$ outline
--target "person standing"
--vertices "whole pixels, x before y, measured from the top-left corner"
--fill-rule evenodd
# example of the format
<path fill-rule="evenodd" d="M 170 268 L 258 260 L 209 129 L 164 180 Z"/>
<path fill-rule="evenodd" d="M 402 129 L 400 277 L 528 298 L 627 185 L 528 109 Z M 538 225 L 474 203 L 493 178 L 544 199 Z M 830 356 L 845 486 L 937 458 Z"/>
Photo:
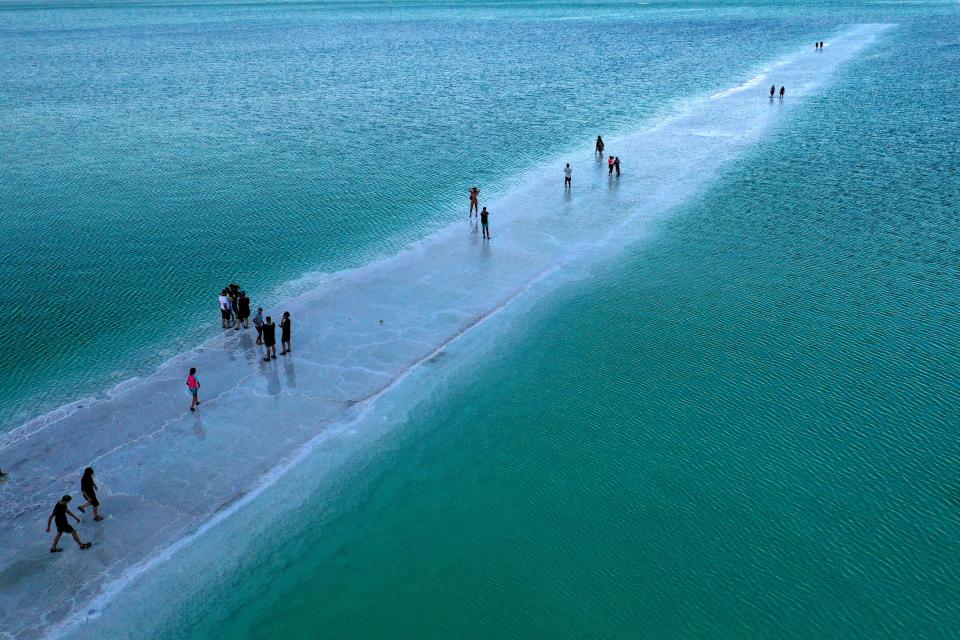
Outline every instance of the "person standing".
<path fill-rule="evenodd" d="M 231 317 L 235 330 L 240 330 L 239 309 L 239 291 L 235 291 L 231 290 L 228 295 L 230 302 Z"/>
<path fill-rule="evenodd" d="M 282 348 L 281 355 L 285 355 L 292 352 L 292 349 L 290 345 L 291 339 L 291 320 L 289 311 L 285 311 L 280 324 L 281 332 L 281 338 Z"/>
<path fill-rule="evenodd" d="M 571 188 L 572 184 L 572 170 L 569 163 L 567 163 L 564 170 L 564 184 L 565 188 Z"/>
<path fill-rule="evenodd" d="M 257 338 L 256 345 L 262 345 L 262 329 L 264 322 L 264 318 L 263 311 L 262 307 L 258 307 L 258 311 L 257 315 L 253 318 L 253 323 L 257 332 Z"/>
<path fill-rule="evenodd" d="M 230 302 L 227 295 L 228 291 L 223 289 L 218 299 L 221 313 L 222 323 L 222 328 L 228 328 L 230 319 Z"/>
<path fill-rule="evenodd" d="M 81 512 L 85 512 L 85 507 L 92 506 L 94 517 L 94 521 L 101 521 L 105 518 L 99 515 L 99 508 L 100 504 L 97 498 L 96 493 L 98 487 L 94 481 L 94 469 L 88 466 L 84 471 L 80 481 L 81 493 L 84 498 L 87 502 L 83 505 L 77 506 Z"/>
<path fill-rule="evenodd" d="M 65 533 L 71 535 L 77 543 L 80 549 L 87 549 L 91 547 L 91 543 L 86 543 L 82 542 L 74 528 L 68 523 L 67 516 L 73 517 L 79 523 L 79 518 L 69 510 L 68 504 L 71 500 L 71 496 L 65 494 L 55 505 L 51 514 L 48 518 L 46 530 L 49 534 L 51 526 L 51 522 L 55 521 L 57 529 L 57 533 L 50 549 L 51 553 L 59 552 L 63 549 L 57 546 L 61 537 Z"/>
<path fill-rule="evenodd" d="M 186 385 L 191 396 L 191 402 L 190 411 L 193 412 L 200 403 L 198 395 L 200 384 L 196 376 L 197 368 L 191 367 L 186 381 Z"/>
<path fill-rule="evenodd" d="M 478 198 L 480 190 L 475 186 L 474 186 L 469 189 L 470 199 L 470 209 L 469 218 L 472 218 L 474 214 L 478 211 Z"/>
<path fill-rule="evenodd" d="M 488 222 L 489 213 L 486 207 L 483 207 L 480 213 L 480 218 L 482 230 L 483 238 L 489 240 L 490 238 Z"/>
<path fill-rule="evenodd" d="M 276 327 L 272 320 L 271 316 L 267 316 L 262 326 L 263 339 L 263 343 L 266 349 L 266 355 L 263 360 L 268 361 L 271 359 L 276 359 L 276 351 L 275 347 L 276 337 L 275 333 Z"/>
<path fill-rule="evenodd" d="M 783 86 L 781 86 L 779 93 L 779 97 L 782 99 L 784 97 L 785 91 L 785 87 Z"/>
<path fill-rule="evenodd" d="M 249 328 L 248 322 L 250 314 L 250 300 L 244 291 L 240 291 L 238 301 L 238 329 L 241 323 L 242 323 L 244 330 Z"/>
<path fill-rule="evenodd" d="M 615 157 L 614 164 L 615 169 L 616 173 L 616 176 L 619 177 L 621 173 L 620 170 L 620 161 L 619 157 Z"/>
<path fill-rule="evenodd" d="M 776 91 L 776 87 L 775 85 L 771 85 L 769 93 L 771 100 L 774 96 Z"/>
<path fill-rule="evenodd" d="M 599 155 L 601 160 L 604 150 L 605 146 L 601 136 L 597 135 L 596 150 L 597 155 Z"/>
<path fill-rule="evenodd" d="M 614 157 L 609 155 L 608 160 L 608 173 L 609 175 L 613 175 L 614 165 Z"/>

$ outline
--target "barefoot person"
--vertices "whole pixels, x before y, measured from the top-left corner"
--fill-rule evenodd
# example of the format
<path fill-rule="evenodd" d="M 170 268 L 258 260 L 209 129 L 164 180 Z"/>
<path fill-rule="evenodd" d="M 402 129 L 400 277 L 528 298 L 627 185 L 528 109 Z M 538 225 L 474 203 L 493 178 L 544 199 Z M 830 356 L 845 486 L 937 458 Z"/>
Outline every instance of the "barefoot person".
<path fill-rule="evenodd" d="M 238 328 L 242 322 L 244 330 L 249 328 L 250 304 L 250 298 L 247 296 L 245 291 L 240 291 L 238 299 Z"/>
<path fill-rule="evenodd" d="M 614 162 L 614 166 L 617 178 L 621 175 L 620 165 L 620 161 L 619 157 L 615 157 Z"/>
<path fill-rule="evenodd" d="M 68 515 L 73 518 L 79 523 L 79 518 L 69 510 L 68 504 L 71 500 L 71 496 L 65 494 L 55 505 L 51 514 L 48 518 L 46 530 L 49 534 L 51 526 L 51 522 L 55 521 L 57 529 L 57 533 L 50 549 L 51 553 L 59 552 L 63 549 L 57 546 L 61 537 L 65 533 L 70 534 L 82 550 L 90 547 L 91 543 L 83 543 L 74 529 L 69 523 L 67 519 Z"/>
<path fill-rule="evenodd" d="M 292 348 L 290 347 L 291 335 L 291 320 L 289 311 L 285 311 L 280 324 L 281 332 L 281 338 L 282 348 L 281 355 L 285 355 L 292 352 Z"/>
<path fill-rule="evenodd" d="M 781 86 L 779 93 L 779 97 L 782 99 L 784 97 L 785 91 L 785 87 L 783 86 Z"/>
<path fill-rule="evenodd" d="M 263 325 L 262 324 L 263 342 L 266 349 L 265 361 L 269 361 L 271 358 L 276 360 L 276 348 L 275 350 L 276 337 L 275 333 L 276 327 L 272 320 L 271 316 L 267 316 Z"/>
<path fill-rule="evenodd" d="M 218 298 L 221 314 L 222 324 L 222 328 L 227 329 L 229 325 L 231 313 L 230 312 L 230 301 L 227 295 L 227 289 L 223 289 Z"/>
<path fill-rule="evenodd" d="M 571 188 L 572 184 L 572 170 L 568 162 L 564 170 L 564 184 L 565 188 Z"/>
<path fill-rule="evenodd" d="M 258 314 L 254 317 L 253 322 L 257 332 L 257 337 L 256 344 L 261 346 L 262 342 L 262 330 L 264 322 L 264 318 L 263 311 L 262 307 L 258 307 Z"/>
<path fill-rule="evenodd" d="M 486 207 L 483 208 L 479 215 L 480 215 L 481 227 L 482 225 L 483 238 L 489 240 L 490 238 L 488 220 L 489 213 Z"/>
<path fill-rule="evenodd" d="M 480 190 L 476 186 L 469 188 L 470 200 L 470 212 L 469 217 L 472 218 L 474 213 L 478 211 L 478 198 Z"/>
<path fill-rule="evenodd" d="M 196 368 L 191 367 L 186 381 L 186 385 L 191 396 L 191 402 L 190 411 L 195 411 L 195 409 L 200 403 L 198 396 L 198 392 L 200 387 L 200 384 L 196 376 Z"/>
<path fill-rule="evenodd" d="M 94 469 L 88 466 L 84 471 L 80 483 L 82 495 L 87 502 L 77 508 L 84 513 L 87 506 L 92 506 L 94 517 L 94 521 L 101 521 L 105 518 L 99 515 L 99 502 L 96 495 L 97 486 L 94 480 Z"/>
<path fill-rule="evenodd" d="M 599 155 L 601 159 L 604 151 L 605 146 L 601 136 L 597 135 L 596 150 L 597 155 Z"/>
<path fill-rule="evenodd" d="M 614 165 L 614 158 L 612 155 L 608 157 L 608 173 L 609 175 L 613 175 Z"/>
<path fill-rule="evenodd" d="M 770 88 L 769 94 L 771 99 L 774 98 L 776 87 L 775 85 L 772 85 Z"/>

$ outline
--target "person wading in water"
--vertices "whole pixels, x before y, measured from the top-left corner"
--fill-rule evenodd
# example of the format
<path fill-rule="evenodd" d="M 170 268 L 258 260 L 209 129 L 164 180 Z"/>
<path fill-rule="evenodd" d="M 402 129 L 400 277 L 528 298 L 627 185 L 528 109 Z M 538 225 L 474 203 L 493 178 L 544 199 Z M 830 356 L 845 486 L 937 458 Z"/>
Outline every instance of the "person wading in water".
<path fill-rule="evenodd" d="M 596 153 L 602 158 L 605 146 L 601 136 L 598 135 L 596 143 Z"/>

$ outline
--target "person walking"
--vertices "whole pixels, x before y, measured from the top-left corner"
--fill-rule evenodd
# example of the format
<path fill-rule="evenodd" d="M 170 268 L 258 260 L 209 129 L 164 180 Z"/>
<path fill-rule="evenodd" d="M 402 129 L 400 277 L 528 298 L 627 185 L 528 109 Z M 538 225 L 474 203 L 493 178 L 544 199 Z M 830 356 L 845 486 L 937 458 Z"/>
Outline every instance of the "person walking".
<path fill-rule="evenodd" d="M 619 157 L 615 157 L 614 164 L 615 169 L 616 173 L 616 176 L 619 177 L 621 173 L 620 168 L 620 161 Z"/>
<path fill-rule="evenodd" d="M 599 155 L 601 159 L 604 151 L 605 146 L 601 136 L 597 135 L 596 150 L 597 155 Z"/>
<path fill-rule="evenodd" d="M 614 165 L 614 157 L 609 155 L 608 160 L 608 173 L 609 175 L 613 175 Z"/>
<path fill-rule="evenodd" d="M 785 92 L 785 87 L 783 86 L 781 86 L 779 93 L 780 100 L 781 99 L 783 99 Z"/>
<path fill-rule="evenodd" d="M 51 514 L 48 519 L 46 530 L 49 534 L 51 527 L 51 522 L 55 521 L 57 529 L 57 533 L 50 549 L 50 553 L 61 552 L 63 549 L 57 546 L 62 535 L 66 533 L 71 535 L 81 549 L 87 549 L 91 547 L 91 543 L 85 543 L 81 541 L 77 533 L 67 520 L 67 516 L 73 517 L 79 524 L 79 518 L 69 510 L 68 505 L 71 500 L 71 496 L 65 494 L 55 505 Z"/>
<path fill-rule="evenodd" d="M 285 355 L 292 352 L 292 349 L 290 345 L 291 339 L 291 320 L 289 311 L 285 311 L 280 324 L 281 332 L 281 338 L 282 348 L 281 355 Z"/>
<path fill-rule="evenodd" d="M 572 170 L 569 163 L 567 163 L 564 170 L 564 184 L 565 188 L 571 188 L 572 184 Z"/>
<path fill-rule="evenodd" d="M 191 400 L 190 411 L 193 412 L 200 403 L 198 395 L 200 384 L 196 376 L 197 369 L 191 366 L 186 382 L 188 392 L 191 396 Z"/>
<path fill-rule="evenodd" d="M 253 318 L 253 323 L 257 332 L 257 336 L 256 345 L 262 345 L 262 330 L 264 322 L 264 312 L 262 307 L 258 307 L 258 311 L 257 315 Z"/>
<path fill-rule="evenodd" d="M 230 302 L 227 293 L 228 293 L 227 289 L 223 289 L 218 299 L 221 312 L 222 326 L 225 329 L 229 327 L 230 317 Z"/>
<path fill-rule="evenodd" d="M 775 85 L 771 85 L 769 93 L 771 100 L 774 96 L 776 91 L 776 87 Z"/>
<path fill-rule="evenodd" d="M 484 207 L 480 213 L 480 218 L 482 229 L 483 238 L 489 240 L 490 238 L 488 222 L 489 213 L 486 207 Z"/>
<path fill-rule="evenodd" d="M 238 299 L 238 329 L 241 323 L 242 323 L 244 329 L 249 329 L 250 304 L 250 300 L 245 291 L 240 291 Z"/>
<path fill-rule="evenodd" d="M 275 335 L 276 326 L 273 322 L 271 316 L 267 316 L 263 325 L 262 324 L 263 339 L 263 343 L 266 349 L 266 355 L 263 360 L 268 361 L 271 359 L 277 359 L 275 346 L 276 340 L 276 333 Z"/>
<path fill-rule="evenodd" d="M 97 498 L 96 492 L 98 488 L 94 480 L 94 470 L 90 467 L 86 467 L 80 480 L 81 494 L 87 502 L 77 507 L 83 514 L 87 506 L 92 506 L 94 517 L 94 521 L 101 521 L 105 518 L 99 515 L 99 508 L 100 504 Z"/>
<path fill-rule="evenodd" d="M 478 211 L 478 198 L 480 190 L 475 186 L 474 186 L 469 189 L 470 199 L 470 209 L 469 218 L 472 218 L 474 214 Z"/>

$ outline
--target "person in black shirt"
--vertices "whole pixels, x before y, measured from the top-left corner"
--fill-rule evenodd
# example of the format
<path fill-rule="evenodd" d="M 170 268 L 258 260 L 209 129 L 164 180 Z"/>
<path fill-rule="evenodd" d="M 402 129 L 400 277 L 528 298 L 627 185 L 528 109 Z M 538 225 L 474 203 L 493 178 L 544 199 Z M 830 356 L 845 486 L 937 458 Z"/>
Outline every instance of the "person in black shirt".
<path fill-rule="evenodd" d="M 275 350 L 276 337 L 275 333 L 276 327 L 272 320 L 271 316 L 267 316 L 262 327 L 262 332 L 263 342 L 266 348 L 266 355 L 264 360 L 268 362 L 271 358 L 276 359 L 276 348 Z"/>
<path fill-rule="evenodd" d="M 101 521 L 105 518 L 99 515 L 98 509 L 100 505 L 96 495 L 97 486 L 94 480 L 94 470 L 88 466 L 84 472 L 80 482 L 81 492 L 87 502 L 83 505 L 77 506 L 81 512 L 85 512 L 85 507 L 92 506 L 95 521 Z"/>
<path fill-rule="evenodd" d="M 77 533 L 69 523 L 67 519 L 68 515 L 74 518 L 79 524 L 79 518 L 69 510 L 67 505 L 71 500 L 71 496 L 65 495 L 55 505 L 51 514 L 48 519 L 46 531 L 50 533 L 51 521 L 55 521 L 57 528 L 57 533 L 49 552 L 53 553 L 63 551 L 57 544 L 64 533 L 70 533 L 81 549 L 86 549 L 90 547 L 91 543 L 83 543 L 80 539 Z"/>
<path fill-rule="evenodd" d="M 483 238 L 489 240 L 490 238 L 488 220 L 489 213 L 486 207 L 484 207 L 480 213 L 480 217 L 483 235 Z"/>
<path fill-rule="evenodd" d="M 291 321 L 290 314 L 287 310 L 283 315 L 280 325 L 281 329 L 281 338 L 282 348 L 281 355 L 285 355 L 292 352 L 292 348 L 290 347 L 291 335 Z"/>
<path fill-rule="evenodd" d="M 250 315 L 250 300 L 244 291 L 240 291 L 238 302 L 238 327 L 241 322 L 245 329 L 249 328 L 248 320 Z"/>

